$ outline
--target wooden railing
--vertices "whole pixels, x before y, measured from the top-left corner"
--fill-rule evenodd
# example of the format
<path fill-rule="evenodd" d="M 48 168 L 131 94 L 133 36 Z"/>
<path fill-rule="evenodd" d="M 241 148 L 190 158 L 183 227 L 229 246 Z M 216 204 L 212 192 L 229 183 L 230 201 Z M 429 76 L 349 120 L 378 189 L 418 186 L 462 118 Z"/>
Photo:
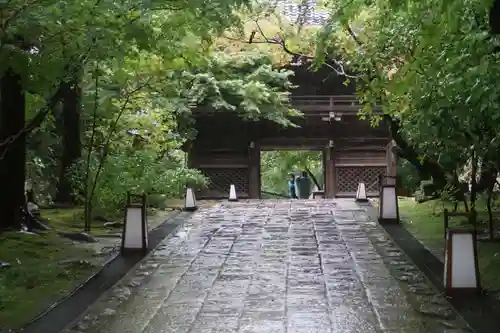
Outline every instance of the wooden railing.
<path fill-rule="evenodd" d="M 291 96 L 292 105 L 299 110 L 305 112 L 322 112 L 335 111 L 352 113 L 360 110 L 362 106 L 354 95 L 305 95 L 303 96 Z"/>
<path fill-rule="evenodd" d="M 290 100 L 293 107 L 307 115 L 316 116 L 328 116 L 328 113 L 332 111 L 337 112 L 341 115 L 346 114 L 356 114 L 362 107 L 362 106 L 354 95 L 303 95 L 299 96 L 290 96 Z M 213 112 L 203 109 L 203 107 L 199 107 L 192 112 L 199 113 L 203 112 L 205 114 Z M 381 110 L 375 106 L 374 111 L 378 112 Z"/>
<path fill-rule="evenodd" d="M 356 96 L 352 95 L 313 95 L 293 96 L 292 94 L 291 99 L 293 103 L 308 105 L 326 105 L 330 106 L 337 105 L 349 105 L 347 106 L 357 105 L 358 103 Z"/>

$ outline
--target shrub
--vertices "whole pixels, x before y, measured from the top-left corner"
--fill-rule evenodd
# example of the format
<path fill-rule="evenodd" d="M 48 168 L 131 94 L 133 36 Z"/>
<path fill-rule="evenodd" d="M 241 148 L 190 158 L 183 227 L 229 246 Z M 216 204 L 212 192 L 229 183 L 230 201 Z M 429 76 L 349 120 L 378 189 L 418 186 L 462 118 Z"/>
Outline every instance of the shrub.
<path fill-rule="evenodd" d="M 146 150 L 139 150 L 131 152 L 121 151 L 115 152 L 109 155 L 100 173 L 93 198 L 93 207 L 95 212 L 107 212 L 120 210 L 124 206 L 127 192 L 134 194 L 147 193 L 150 206 L 162 208 L 165 198 L 179 198 L 183 196 L 185 184 L 192 184 L 198 187 L 205 187 L 208 181 L 198 170 L 186 168 L 180 163 L 171 163 L 171 161 L 159 160 L 154 152 Z M 90 178 L 90 184 L 94 181 L 98 163 L 96 159 L 91 163 Z M 79 187 L 83 189 L 81 180 Z M 74 176 L 75 182 L 79 178 Z"/>

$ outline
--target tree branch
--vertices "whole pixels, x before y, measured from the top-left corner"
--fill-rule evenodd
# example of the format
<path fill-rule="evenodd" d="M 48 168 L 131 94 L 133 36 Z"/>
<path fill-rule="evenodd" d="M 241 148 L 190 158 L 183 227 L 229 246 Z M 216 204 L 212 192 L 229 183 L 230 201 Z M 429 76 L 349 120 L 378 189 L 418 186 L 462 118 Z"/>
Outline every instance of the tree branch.
<path fill-rule="evenodd" d="M 346 26 L 346 30 L 347 28 L 348 33 L 351 37 L 358 45 L 358 46 L 362 46 L 363 45 L 362 43 L 357 36 L 350 25 L 350 24 L 347 23 Z"/>
<path fill-rule="evenodd" d="M 384 115 L 384 120 L 388 122 L 390 133 L 397 146 L 394 148 L 393 153 L 403 158 L 415 166 L 421 178 L 425 179 L 431 176 L 435 184 L 439 188 L 443 188 L 446 184 L 447 180 L 446 179 L 445 171 L 439 163 L 426 157 L 420 157 L 415 148 L 409 144 L 401 134 L 399 121 L 393 118 L 389 115 Z"/>
<path fill-rule="evenodd" d="M 249 38 L 245 43 L 252 44 L 271 44 L 280 46 L 283 51 L 288 54 L 292 56 L 294 61 L 308 60 L 311 61 L 315 60 L 315 57 L 311 56 L 301 53 L 292 51 L 288 46 L 284 38 L 280 36 L 270 37 L 272 38 L 267 37 L 259 23 L 257 19 L 253 19 L 254 22 L 258 30 L 253 30 Z M 358 77 L 347 73 L 346 73 L 344 65 L 342 61 L 331 58 L 327 58 L 323 64 L 333 70 L 337 75 L 342 76 L 353 79 Z M 240 42 L 244 42 L 240 39 L 224 36 L 227 39 Z M 255 37 L 257 31 L 262 39 L 263 40 L 257 40 Z"/>

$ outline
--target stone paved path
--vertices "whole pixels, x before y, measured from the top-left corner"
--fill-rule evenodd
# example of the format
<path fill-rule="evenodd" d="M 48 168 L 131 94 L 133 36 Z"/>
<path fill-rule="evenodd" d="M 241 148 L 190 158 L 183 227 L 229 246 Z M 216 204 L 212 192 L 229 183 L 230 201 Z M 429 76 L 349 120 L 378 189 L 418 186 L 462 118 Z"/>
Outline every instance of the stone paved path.
<path fill-rule="evenodd" d="M 153 254 L 94 305 L 83 318 L 66 332 L 71 333 L 272 333 L 364 333 L 380 332 L 397 333 L 470 332 L 464 322 L 375 222 L 371 221 L 365 209 L 348 199 L 332 200 L 275 200 L 222 203 L 196 213 L 184 225 L 175 236 L 167 238 Z"/>

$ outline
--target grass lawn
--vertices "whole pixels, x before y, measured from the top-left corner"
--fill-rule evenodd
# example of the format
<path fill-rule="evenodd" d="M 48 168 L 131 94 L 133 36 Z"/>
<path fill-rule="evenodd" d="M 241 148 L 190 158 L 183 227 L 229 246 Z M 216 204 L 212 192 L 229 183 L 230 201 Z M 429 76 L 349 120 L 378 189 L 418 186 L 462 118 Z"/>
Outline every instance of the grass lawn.
<path fill-rule="evenodd" d="M 444 246 L 443 215 L 443 207 L 440 202 L 432 201 L 421 203 L 416 203 L 413 199 L 399 198 L 399 207 L 402 221 L 405 227 L 411 232 L 425 245 L 432 250 L 442 251 Z M 500 252 L 500 242 L 488 242 L 480 241 L 478 244 L 478 253 L 481 279 L 483 288 L 492 291 L 500 291 Z M 488 220 L 485 216 L 486 212 L 486 208 L 483 203 L 478 203 L 477 207 L 479 220 Z M 466 225 L 465 218 L 457 217 L 450 218 L 450 226 Z M 445 207 L 451 210 L 452 206 L 450 205 Z M 459 209 L 463 210 L 463 204 Z M 479 227 L 485 227 L 480 224 Z"/>
<path fill-rule="evenodd" d="M 55 231 L 49 231 L 39 236 L 28 235 L 12 232 L 0 234 L 0 260 L 10 263 L 12 267 L 0 269 L 0 328 L 9 329 L 17 329 L 21 327 L 43 310 L 48 307 L 59 298 L 73 290 L 82 279 L 90 275 L 96 268 L 86 262 L 92 255 L 91 251 L 73 246 L 71 241 L 58 236 Z M 59 261 L 65 259 L 79 259 L 83 262 L 68 264 L 60 264 Z"/>
<path fill-rule="evenodd" d="M 83 231 L 83 208 L 69 208 L 67 209 L 41 209 L 41 215 L 52 229 L 38 236 L 11 232 L 0 234 L 0 261 L 5 261 L 12 265 L 11 267 L 0 269 L 0 329 L 19 329 L 41 312 L 63 296 L 72 291 L 99 268 L 86 261 L 91 259 L 95 251 L 75 246 L 72 241 L 61 237 L 56 233 L 60 231 Z M 93 221 L 91 234 L 102 234 L 107 232 L 103 221 Z M 60 263 L 64 260 L 71 261 L 71 263 Z M 122 229 L 116 229 L 117 233 Z"/>

